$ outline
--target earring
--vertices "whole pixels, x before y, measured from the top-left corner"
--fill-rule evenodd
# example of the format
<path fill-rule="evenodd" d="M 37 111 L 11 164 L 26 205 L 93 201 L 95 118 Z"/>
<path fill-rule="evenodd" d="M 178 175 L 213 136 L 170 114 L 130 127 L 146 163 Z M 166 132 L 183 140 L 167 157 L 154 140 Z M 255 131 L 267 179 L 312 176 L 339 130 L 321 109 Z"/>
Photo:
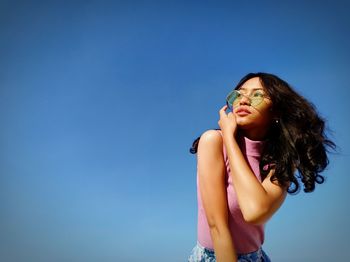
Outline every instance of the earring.
<path fill-rule="evenodd" d="M 275 124 L 279 124 L 279 119 L 275 119 Z"/>

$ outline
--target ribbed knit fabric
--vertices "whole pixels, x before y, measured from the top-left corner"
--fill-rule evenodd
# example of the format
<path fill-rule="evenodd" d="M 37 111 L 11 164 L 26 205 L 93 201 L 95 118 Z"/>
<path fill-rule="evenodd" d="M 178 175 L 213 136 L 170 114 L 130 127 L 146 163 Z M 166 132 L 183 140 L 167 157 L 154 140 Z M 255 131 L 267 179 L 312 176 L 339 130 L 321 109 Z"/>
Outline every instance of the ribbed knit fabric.
<path fill-rule="evenodd" d="M 245 222 L 238 203 L 237 198 L 232 182 L 232 178 L 230 172 L 229 162 L 226 153 L 225 147 L 223 145 L 223 152 L 226 165 L 226 170 L 227 192 L 229 211 L 229 226 L 236 250 L 236 252 L 240 254 L 249 253 L 258 250 L 264 241 L 264 226 L 262 225 L 257 226 L 249 224 Z M 261 182 L 259 167 L 260 156 L 264 145 L 264 141 L 254 141 L 244 137 L 238 137 L 238 143 L 242 152 L 256 177 Z M 203 206 L 199 188 L 198 173 L 197 174 L 197 189 L 198 211 L 198 221 L 197 232 L 198 242 L 204 247 L 213 250 L 213 245 L 208 224 Z"/>

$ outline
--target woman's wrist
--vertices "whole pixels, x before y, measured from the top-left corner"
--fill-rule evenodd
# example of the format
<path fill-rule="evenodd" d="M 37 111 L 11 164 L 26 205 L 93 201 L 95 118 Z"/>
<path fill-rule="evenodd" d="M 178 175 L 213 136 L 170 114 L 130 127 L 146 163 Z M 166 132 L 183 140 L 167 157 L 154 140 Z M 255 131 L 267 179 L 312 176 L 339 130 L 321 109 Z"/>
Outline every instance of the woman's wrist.
<path fill-rule="evenodd" d="M 235 134 L 231 133 L 223 133 L 223 139 L 224 141 L 222 142 L 227 143 L 232 143 L 236 141 L 236 139 Z"/>

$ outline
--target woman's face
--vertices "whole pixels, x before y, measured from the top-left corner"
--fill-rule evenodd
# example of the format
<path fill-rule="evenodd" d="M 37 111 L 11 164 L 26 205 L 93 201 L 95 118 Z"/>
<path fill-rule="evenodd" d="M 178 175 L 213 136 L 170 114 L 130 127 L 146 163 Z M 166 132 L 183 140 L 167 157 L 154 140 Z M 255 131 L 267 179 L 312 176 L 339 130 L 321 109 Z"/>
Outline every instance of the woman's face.
<path fill-rule="evenodd" d="M 260 80 L 257 76 L 246 81 L 238 90 L 240 94 L 241 94 L 234 107 L 233 112 L 235 116 L 236 122 L 238 127 L 248 134 L 253 138 L 259 139 L 265 136 L 269 128 L 273 118 L 272 107 L 272 102 L 260 82 Z"/>

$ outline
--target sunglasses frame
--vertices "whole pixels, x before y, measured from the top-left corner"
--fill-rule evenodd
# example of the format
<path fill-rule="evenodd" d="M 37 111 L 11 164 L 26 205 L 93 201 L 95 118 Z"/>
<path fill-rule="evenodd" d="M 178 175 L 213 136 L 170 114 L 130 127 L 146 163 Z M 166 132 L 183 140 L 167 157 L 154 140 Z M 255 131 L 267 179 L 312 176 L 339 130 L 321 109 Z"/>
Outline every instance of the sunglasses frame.
<path fill-rule="evenodd" d="M 237 105 L 238 104 L 233 103 L 237 98 L 237 94 L 236 97 L 232 102 L 232 104 L 228 101 L 230 101 L 230 97 L 232 97 L 232 95 L 237 93 L 244 97 L 248 98 L 251 106 L 255 107 L 259 105 L 263 102 L 264 98 L 269 99 L 270 99 L 269 97 L 264 94 L 263 95 L 261 98 L 261 101 L 258 103 L 253 105 L 252 102 L 254 99 L 250 98 L 252 97 L 244 94 L 243 94 L 238 90 L 234 89 L 236 90 L 233 90 L 228 94 L 226 98 L 226 102 L 227 106 L 231 109 L 235 106 L 233 105 Z M 238 102 L 239 104 L 239 101 Z"/>

